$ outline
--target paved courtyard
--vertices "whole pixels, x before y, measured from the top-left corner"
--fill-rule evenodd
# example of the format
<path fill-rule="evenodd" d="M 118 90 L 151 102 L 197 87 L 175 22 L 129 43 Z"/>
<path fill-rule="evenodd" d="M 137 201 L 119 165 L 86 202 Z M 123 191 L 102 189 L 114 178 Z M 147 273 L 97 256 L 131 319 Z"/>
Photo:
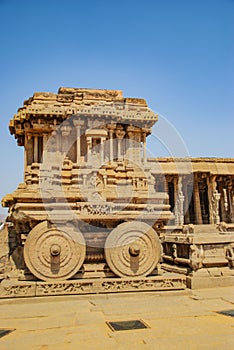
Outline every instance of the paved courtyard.
<path fill-rule="evenodd" d="M 234 310 L 234 288 L 227 287 L 223 288 L 198 290 L 194 291 L 189 290 L 170 292 L 151 292 L 74 296 L 15 299 L 0 299 L 0 329 L 15 329 L 14 331 L 0 338 L 0 350 L 14 350 L 77 349 L 196 349 L 234 349 L 234 318 L 218 313 L 221 311 Z M 142 320 L 150 327 L 145 329 L 113 331 L 107 326 L 106 321 L 136 320 L 137 318 Z"/>

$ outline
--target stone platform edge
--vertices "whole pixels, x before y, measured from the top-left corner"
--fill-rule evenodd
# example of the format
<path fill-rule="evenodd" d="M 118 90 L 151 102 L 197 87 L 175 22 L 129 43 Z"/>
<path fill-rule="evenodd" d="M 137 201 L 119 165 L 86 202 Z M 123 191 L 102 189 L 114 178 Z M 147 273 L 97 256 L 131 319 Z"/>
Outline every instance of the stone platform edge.
<path fill-rule="evenodd" d="M 98 279 L 96 278 L 90 279 L 70 280 L 58 282 L 52 281 L 53 282 L 30 281 L 15 281 L 4 279 L 0 284 L 0 298 L 34 297 L 44 296 L 73 295 L 94 294 L 124 292 L 149 291 L 179 290 L 186 289 L 186 277 L 179 275 L 175 276 L 165 277 L 160 276 L 133 278 L 106 278 Z"/>
<path fill-rule="evenodd" d="M 214 277 L 215 276 L 209 277 L 204 277 L 190 276 L 186 276 L 186 284 L 189 289 L 194 289 L 192 290 L 198 289 L 209 288 L 228 287 L 234 286 L 234 276 L 230 276 Z"/>

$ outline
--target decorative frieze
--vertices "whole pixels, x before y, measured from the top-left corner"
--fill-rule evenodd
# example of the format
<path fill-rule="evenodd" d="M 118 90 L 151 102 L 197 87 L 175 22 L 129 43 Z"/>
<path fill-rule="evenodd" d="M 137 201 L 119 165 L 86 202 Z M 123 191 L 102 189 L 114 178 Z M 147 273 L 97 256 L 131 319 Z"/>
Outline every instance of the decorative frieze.
<path fill-rule="evenodd" d="M 105 293 L 127 292 L 142 291 L 152 291 L 175 290 L 181 290 L 186 288 L 185 281 L 185 277 L 179 275 L 168 278 L 161 276 L 157 276 L 145 278 L 125 278 L 124 280 L 119 278 L 101 278 L 72 280 L 57 282 L 47 282 L 7 281 L 5 280 L 0 283 L 0 298 L 17 297 L 47 296 L 58 295 L 69 295 L 84 294 Z"/>

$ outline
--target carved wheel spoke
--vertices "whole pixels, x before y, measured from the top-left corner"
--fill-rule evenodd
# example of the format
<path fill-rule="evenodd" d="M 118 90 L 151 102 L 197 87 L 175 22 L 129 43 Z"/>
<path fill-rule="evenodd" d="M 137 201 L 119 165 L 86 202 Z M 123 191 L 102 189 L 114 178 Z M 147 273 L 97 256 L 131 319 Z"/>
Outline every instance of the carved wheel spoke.
<path fill-rule="evenodd" d="M 56 227 L 49 227 L 47 222 L 42 222 L 33 228 L 29 234 L 24 247 L 24 257 L 26 265 L 31 272 L 33 274 L 38 278 L 45 281 L 67 279 L 73 276 L 80 268 L 84 262 L 86 249 L 85 248 L 85 241 L 81 233 L 72 229 L 65 227 L 58 228 Z"/>
<path fill-rule="evenodd" d="M 112 271 L 117 275 L 121 277 L 128 276 L 147 276 L 154 270 L 160 258 L 161 248 L 159 239 L 154 229 L 147 224 L 142 222 L 129 222 L 118 225 L 109 235 L 105 243 L 105 254 L 107 263 Z"/>

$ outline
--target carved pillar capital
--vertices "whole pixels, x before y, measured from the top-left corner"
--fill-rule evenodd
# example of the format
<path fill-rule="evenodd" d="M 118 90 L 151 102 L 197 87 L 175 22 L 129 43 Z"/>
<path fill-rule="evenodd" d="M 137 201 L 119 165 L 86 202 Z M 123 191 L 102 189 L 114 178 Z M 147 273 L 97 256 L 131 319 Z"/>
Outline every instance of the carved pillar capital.
<path fill-rule="evenodd" d="M 77 129 L 78 127 L 81 128 L 84 124 L 84 120 L 82 120 L 79 118 L 77 119 L 73 119 L 73 124 Z"/>
<path fill-rule="evenodd" d="M 116 128 L 116 124 L 114 123 L 109 123 L 111 124 L 107 124 L 107 127 L 110 132 L 114 132 L 114 131 Z"/>

